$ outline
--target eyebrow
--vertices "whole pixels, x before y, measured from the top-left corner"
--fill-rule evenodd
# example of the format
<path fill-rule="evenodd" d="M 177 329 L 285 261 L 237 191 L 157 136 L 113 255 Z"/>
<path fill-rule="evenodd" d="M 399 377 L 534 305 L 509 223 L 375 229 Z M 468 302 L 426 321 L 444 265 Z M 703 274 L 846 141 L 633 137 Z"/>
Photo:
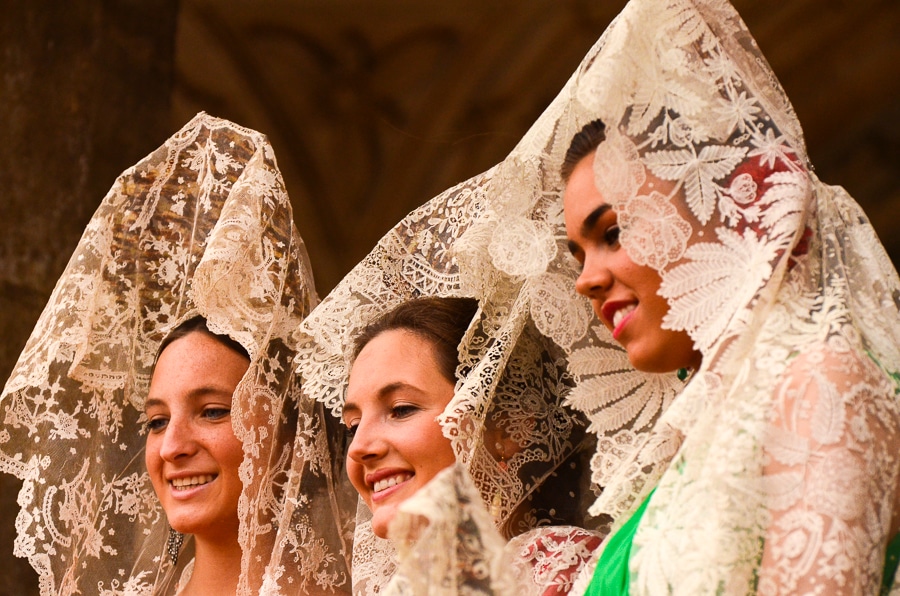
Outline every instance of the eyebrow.
<path fill-rule="evenodd" d="M 604 203 L 592 211 L 584 220 L 581 225 L 581 231 L 582 235 L 586 235 L 590 233 L 596 225 L 599 219 L 612 208 L 608 203 Z"/>
<path fill-rule="evenodd" d="M 208 385 L 197 388 L 193 390 L 187 395 L 188 399 L 193 399 L 195 400 L 208 395 L 226 395 L 233 396 L 235 392 L 226 390 L 226 389 L 212 385 Z M 146 398 L 144 405 L 144 409 L 145 413 L 150 407 L 165 407 L 165 400 L 158 398 Z"/>
<path fill-rule="evenodd" d="M 596 225 L 600 218 L 612 208 L 608 203 L 605 203 L 600 205 L 585 217 L 580 227 L 580 233 L 583 237 L 589 235 Z M 576 243 L 571 240 L 569 240 L 567 244 L 569 249 L 572 254 L 575 254 L 580 248 Z"/>

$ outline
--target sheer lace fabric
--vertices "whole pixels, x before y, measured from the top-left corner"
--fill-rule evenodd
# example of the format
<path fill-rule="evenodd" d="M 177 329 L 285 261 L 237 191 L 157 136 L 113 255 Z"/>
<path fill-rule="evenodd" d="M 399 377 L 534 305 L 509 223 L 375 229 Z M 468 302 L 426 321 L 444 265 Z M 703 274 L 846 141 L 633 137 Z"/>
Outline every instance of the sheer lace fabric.
<path fill-rule="evenodd" d="M 565 395 L 572 387 L 562 350 L 542 336 L 525 314 L 506 327 L 496 328 L 487 309 L 508 306 L 485 302 L 462 343 L 457 392 L 440 419 L 461 468 L 477 490 L 477 498 L 466 496 L 477 519 L 487 524 L 477 531 L 496 538 L 487 545 L 502 545 L 507 538 L 547 524 L 597 525 L 585 519 L 585 511 L 594 494 L 589 490 L 589 457 L 593 454 L 593 440 L 586 430 L 585 418 L 564 405 Z M 410 239 L 400 234 L 434 218 L 433 210 L 445 210 L 443 203 L 452 201 L 459 187 L 438 198 L 410 216 L 386 236 L 372 254 L 347 276 L 301 326 L 301 349 L 297 361 L 305 393 L 340 413 L 347 372 L 344 352 L 350 338 L 375 316 L 413 295 L 460 295 L 455 263 L 441 254 L 437 260 L 418 241 L 414 233 Z M 360 594 L 381 593 L 393 577 L 401 585 L 414 577 L 395 573 L 399 561 L 394 541 L 407 540 L 394 535 L 390 541 L 373 536 L 367 510 L 360 501 L 353 546 L 353 591 Z M 422 496 L 423 502 L 432 503 L 431 530 L 443 538 L 456 536 L 457 512 L 449 503 L 462 507 L 458 500 L 469 494 L 457 491 L 457 483 L 440 483 Z M 429 577 L 443 577 L 454 585 L 457 566 L 448 570 L 431 566 L 438 562 L 431 558 L 416 560 L 428 564 Z M 447 225 L 448 235 L 440 241 L 451 240 L 458 230 L 446 224 L 433 224 L 420 230 L 423 235 L 435 234 L 435 228 Z M 455 548 L 444 541 L 429 551 Z M 454 264 L 448 273 L 437 268 L 446 264 Z M 434 584 L 434 590 L 447 585 L 445 581 Z M 416 553 L 417 549 L 407 549 L 406 553 Z"/>
<path fill-rule="evenodd" d="M 339 585 L 346 577 L 340 530 L 323 524 L 315 534 L 306 518 L 315 513 L 311 504 L 283 501 L 291 486 L 301 483 L 330 496 L 331 458 L 322 439 L 323 412 L 298 399 L 299 388 L 291 369 L 295 348 L 291 333 L 317 301 L 305 248 L 294 226 L 288 199 L 271 147 L 263 135 L 201 113 L 157 150 L 120 176 L 96 211 L 5 387 L 0 404 L 4 423 L 0 436 L 0 467 L 24 480 L 17 520 L 16 555 L 27 557 L 40 575 L 41 594 L 151 594 L 172 592 L 192 556 L 188 539 L 175 569 L 166 554 L 168 525 L 154 493 L 142 459 L 145 440 L 143 408 L 151 368 L 161 339 L 182 320 L 202 313 L 212 330 L 232 336 L 248 350 L 252 361 L 233 398 L 232 422 L 246 454 L 239 473 L 245 486 L 239 502 L 240 540 L 244 552 L 239 593 L 278 593 L 265 587 L 277 577 L 300 587 Z M 330 498 L 317 500 L 332 520 Z M 273 553 L 275 533 L 289 538 Z"/>
<path fill-rule="evenodd" d="M 587 519 L 585 513 L 595 494 L 590 490 L 589 461 L 595 448 L 585 417 L 564 403 L 573 383 L 562 347 L 540 331 L 516 276 L 487 280 L 482 288 L 461 276 L 460 240 L 468 233 L 478 234 L 485 205 L 503 197 L 496 168 L 450 189 L 407 216 L 342 281 L 303 322 L 298 333 L 299 352 L 296 361 L 305 395 L 340 415 L 348 371 L 347 352 L 354 336 L 371 320 L 396 305 L 414 296 L 471 296 L 479 299 L 480 308 L 460 347 L 460 365 L 455 396 L 439 419 L 460 463 L 478 490 L 477 507 L 493 510 L 491 531 L 506 539 L 541 526 L 559 524 L 596 528 L 600 521 Z M 371 526 L 364 522 L 356 524 L 353 551 L 354 594 L 379 594 L 393 576 L 398 560 L 393 543 L 371 536 Z M 435 530 L 444 523 L 456 528 L 456 517 L 429 517 Z M 449 577 L 457 572 L 454 568 L 428 574 Z M 455 500 L 459 494 L 445 485 L 448 499 Z M 511 448 L 498 449 L 500 441 Z M 449 513 L 453 508 L 435 509 Z M 434 548 L 453 549 L 443 544 Z"/>
<path fill-rule="evenodd" d="M 898 373 L 900 369 L 900 281 L 864 214 L 843 189 L 822 184 L 809 167 L 800 126 L 784 93 L 733 7 L 723 0 L 632 0 L 601 38 L 565 88 L 511 156 L 519 171 L 494 170 L 507 188 L 463 239 L 474 265 L 460 276 L 487 287 L 497 269 L 523 280 L 539 328 L 565 348 L 576 385 L 569 402 L 586 413 L 599 442 L 593 465 L 594 481 L 604 489 L 590 511 L 622 522 L 656 488 L 635 538 L 630 564 L 632 593 L 875 593 L 881 579 L 885 550 L 898 509 Z M 593 162 L 596 186 L 617 212 L 621 244 L 635 262 L 655 268 L 662 277 L 661 293 L 671 306 L 663 327 L 688 331 L 704 362 L 687 385 L 635 372 L 588 313 L 579 310 L 569 293 L 574 275 L 562 252 L 535 250 L 562 236 L 559 167 L 571 138 L 584 124 L 599 117 L 607 124 L 607 136 Z M 532 257 L 516 268 L 497 256 L 526 252 Z"/>
<path fill-rule="evenodd" d="M 808 162 L 800 126 L 784 93 L 739 16 L 726 0 L 632 0 L 590 51 L 570 81 L 508 157 L 491 170 L 444 193 L 400 223 L 303 324 L 309 357 L 297 363 L 315 398 L 339 410 L 346 364 L 340 347 L 364 321 L 406 297 L 423 294 L 476 296 L 483 308 L 460 353 L 464 364 L 456 398 L 441 420 L 486 503 L 492 487 L 478 486 L 480 453 L 491 452 L 483 403 L 497 392 L 494 382 L 524 329 L 542 339 L 566 380 L 563 403 L 583 412 L 597 441 L 591 467 L 594 485 L 603 489 L 589 509 L 602 530 L 619 525 L 654 491 L 634 540 L 630 564 L 632 593 L 873 593 L 877 589 L 897 507 L 900 349 L 900 280 L 864 214 L 843 189 L 819 182 Z M 573 135 L 596 117 L 606 122 L 608 134 L 594 161 L 596 186 L 617 211 L 621 244 L 635 262 L 657 269 L 670 310 L 663 326 L 687 331 L 703 355 L 703 364 L 686 385 L 675 376 L 639 373 L 573 289 L 577 271 L 567 252 L 562 213 L 560 166 Z M 401 563 L 394 582 L 414 581 L 414 572 Z M 418 573 L 433 573 L 434 559 L 419 564 Z M 457 518 L 447 514 L 446 527 L 457 527 Z M 589 567 L 577 579 L 583 588 Z"/>

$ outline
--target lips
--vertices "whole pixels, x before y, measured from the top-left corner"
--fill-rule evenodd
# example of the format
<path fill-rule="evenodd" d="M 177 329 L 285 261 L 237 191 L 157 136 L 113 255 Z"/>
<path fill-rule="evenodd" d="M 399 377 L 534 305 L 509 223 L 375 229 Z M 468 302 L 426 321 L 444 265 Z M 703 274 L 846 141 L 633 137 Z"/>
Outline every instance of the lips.
<path fill-rule="evenodd" d="M 177 491 L 190 489 L 207 484 L 215 479 L 217 475 L 205 474 L 170 479 L 169 484 Z"/>
<path fill-rule="evenodd" d="M 620 334 L 637 307 L 637 302 L 613 301 L 608 301 L 602 305 L 601 313 L 602 317 L 612 328 L 613 337 L 617 339 Z"/>
<path fill-rule="evenodd" d="M 373 484 L 373 492 L 376 493 L 383 491 L 405 482 L 412 478 L 413 475 L 408 473 L 402 473 L 394 475 L 379 480 Z"/>
<path fill-rule="evenodd" d="M 636 305 L 631 305 L 627 306 L 620 309 L 615 312 L 612 318 L 612 323 L 615 330 L 617 330 L 628 315 L 636 310 Z"/>

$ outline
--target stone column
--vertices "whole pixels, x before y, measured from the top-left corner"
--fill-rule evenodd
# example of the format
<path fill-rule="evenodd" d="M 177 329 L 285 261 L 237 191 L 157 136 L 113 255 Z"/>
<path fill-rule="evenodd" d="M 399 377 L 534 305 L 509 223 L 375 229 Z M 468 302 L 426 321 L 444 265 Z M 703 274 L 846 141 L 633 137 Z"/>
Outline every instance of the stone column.
<path fill-rule="evenodd" d="M 158 146 L 170 133 L 169 108 L 173 77 L 173 60 L 177 0 L 128 0 L 63 2 L 3 0 L 0 4 L 0 195 L 0 378 L 5 381 L 94 210 L 118 174 Z M 36 575 L 26 560 L 13 557 L 15 502 L 20 483 L 10 476 L 0 475 L 0 582 L 1 594 L 38 594 Z"/>

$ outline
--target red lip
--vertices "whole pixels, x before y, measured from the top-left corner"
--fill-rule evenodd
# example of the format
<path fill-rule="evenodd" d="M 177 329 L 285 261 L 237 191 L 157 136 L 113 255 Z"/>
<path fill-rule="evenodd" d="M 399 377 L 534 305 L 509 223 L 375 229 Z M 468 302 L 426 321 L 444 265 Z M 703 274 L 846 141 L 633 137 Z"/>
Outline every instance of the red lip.
<path fill-rule="evenodd" d="M 605 301 L 601 308 L 601 316 L 609 328 L 612 329 L 613 325 L 612 323 L 615 313 L 620 309 L 633 303 L 629 301 Z"/>

